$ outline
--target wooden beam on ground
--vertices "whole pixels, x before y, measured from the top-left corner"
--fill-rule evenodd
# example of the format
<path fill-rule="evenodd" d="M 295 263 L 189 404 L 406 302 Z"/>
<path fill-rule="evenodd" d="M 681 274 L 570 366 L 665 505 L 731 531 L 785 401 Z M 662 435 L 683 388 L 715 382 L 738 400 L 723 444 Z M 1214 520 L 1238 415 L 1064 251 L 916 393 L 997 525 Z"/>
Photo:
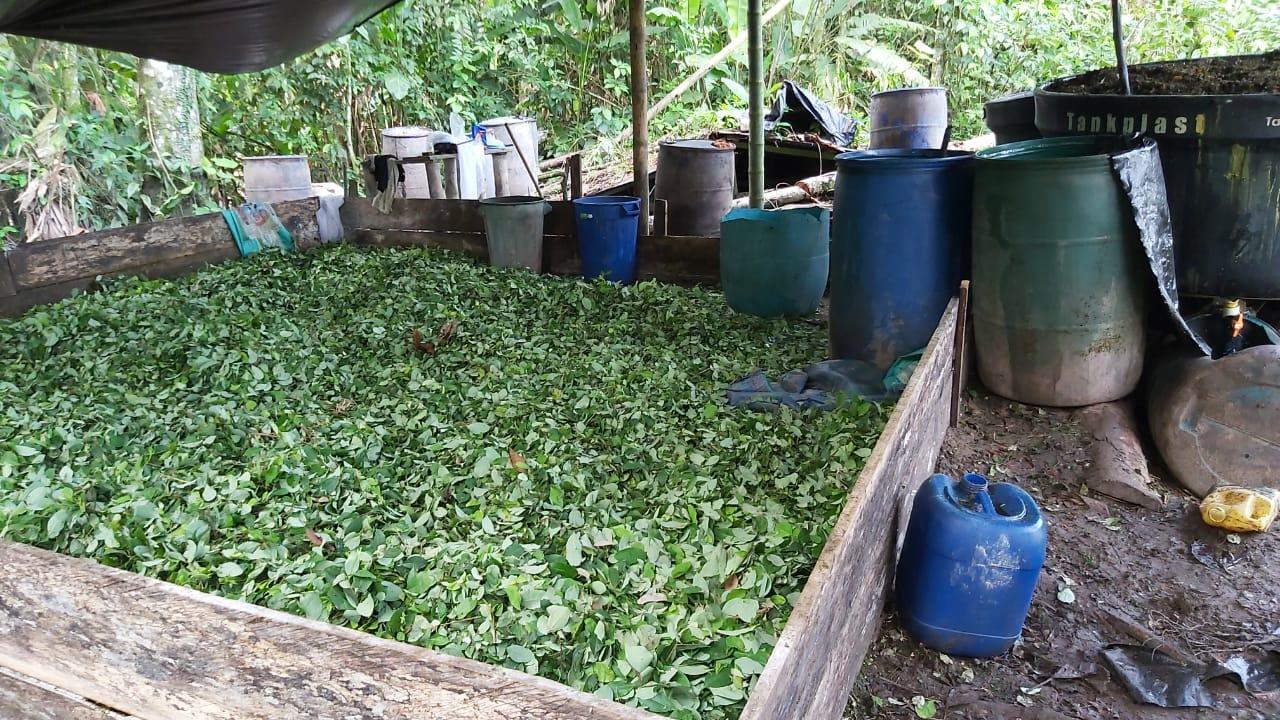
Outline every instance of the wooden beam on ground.
<path fill-rule="evenodd" d="M 763 204 L 776 207 L 794 203 L 807 202 L 834 189 L 836 174 L 835 171 L 804 179 L 799 181 L 792 185 L 767 191 L 763 195 Z M 731 208 L 745 208 L 750 207 L 750 197 L 735 198 L 731 204 Z"/>
<path fill-rule="evenodd" d="M 15 286 L 20 291 L 67 282 L 74 279 L 116 274 L 136 268 L 189 256 L 213 253 L 227 259 L 240 256 L 221 213 L 212 213 L 18 245 L 8 252 L 7 257 Z M 316 225 L 317 199 L 308 199 L 275 204 L 275 210 L 282 221 L 302 247 L 318 244 L 318 230 Z"/>
<path fill-rule="evenodd" d="M 0 665 L 144 720 L 309 720 L 313 718 L 371 718 L 429 720 L 660 720 L 657 716 L 526 674 L 444 654 L 165 583 L 131 573 L 5 541 L 0 543 Z"/>
<path fill-rule="evenodd" d="M 7 720 L 126 720 L 126 716 L 89 703 L 68 693 L 62 693 L 39 681 L 13 672 L 0 669 L 0 718 Z"/>
<path fill-rule="evenodd" d="M 203 266 L 239 258 L 240 254 L 221 214 L 213 213 L 18 245 L 0 258 L 0 317 L 16 316 L 36 306 L 58 301 L 94 287 L 100 277 L 140 276 L 150 278 L 175 277 L 189 273 Z M 317 220 L 318 201 L 312 198 L 275 204 L 277 215 L 293 236 L 300 250 L 320 245 Z"/>
<path fill-rule="evenodd" d="M 741 720 L 837 720 L 842 716 L 862 662 L 880 629 L 881 613 L 893 573 L 897 537 L 895 515 L 899 526 L 906 524 L 906 514 L 894 511 L 909 504 L 914 491 L 933 471 L 948 424 L 957 305 L 954 299 L 944 314 L 908 386 L 895 409 L 833 529 L 765 669 L 750 692 Z"/>

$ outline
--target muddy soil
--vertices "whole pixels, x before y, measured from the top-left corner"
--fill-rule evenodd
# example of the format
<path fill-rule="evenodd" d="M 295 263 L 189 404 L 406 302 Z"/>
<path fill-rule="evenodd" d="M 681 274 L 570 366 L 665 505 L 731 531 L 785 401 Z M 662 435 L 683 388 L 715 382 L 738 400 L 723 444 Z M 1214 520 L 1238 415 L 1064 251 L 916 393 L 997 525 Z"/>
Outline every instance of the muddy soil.
<path fill-rule="evenodd" d="M 1137 65 L 1130 68 L 1131 83 L 1134 95 L 1223 95 L 1269 93 L 1280 93 L 1280 51 L 1263 55 L 1209 58 L 1192 61 Z M 1058 92 L 1086 94 L 1119 94 L 1118 74 L 1113 67 L 1095 71 L 1050 85 L 1049 89 Z"/>
<path fill-rule="evenodd" d="M 1227 678 L 1206 683 L 1217 707 L 1210 709 L 1166 709 L 1135 703 L 1105 669 L 1099 650 L 1109 643 L 1141 643 L 1102 620 L 1108 611 L 1125 613 L 1161 641 L 1171 643 L 1202 660 L 1280 647 L 1280 529 L 1263 535 L 1240 536 L 1236 545 L 1222 532 L 1202 525 L 1193 497 L 1158 480 L 1155 485 L 1167 501 L 1163 510 L 1146 510 L 1085 492 L 1080 479 L 1089 461 L 1086 435 L 1068 411 L 1036 408 L 1009 402 L 978 389 L 969 391 L 960 427 L 949 432 L 939 470 L 953 474 L 979 470 L 996 480 L 1017 482 L 1040 502 L 1051 531 L 1048 557 L 1020 643 L 1006 656 L 980 661 L 944 657 L 908 639 L 890 609 L 880 636 L 866 660 L 846 714 L 847 719 L 928 717 L 927 706 L 918 714 L 910 704 L 915 696 L 936 703 L 936 718 L 987 718 L 1035 720 L 1103 720 L 1221 718 L 1257 720 L 1280 718 L 1280 692 L 1253 697 Z M 1058 592 L 1068 578 L 1076 599 L 1070 604 L 1059 601 Z M 1192 542 L 1203 542 L 1202 558 L 1218 566 L 1208 567 L 1191 555 Z"/>

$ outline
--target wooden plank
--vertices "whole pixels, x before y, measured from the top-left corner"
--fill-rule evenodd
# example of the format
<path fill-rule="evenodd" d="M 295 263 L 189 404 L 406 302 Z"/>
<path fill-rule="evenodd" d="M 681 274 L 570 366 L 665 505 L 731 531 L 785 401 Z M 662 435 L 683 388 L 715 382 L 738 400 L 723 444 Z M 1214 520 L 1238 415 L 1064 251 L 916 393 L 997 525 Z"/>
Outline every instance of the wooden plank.
<path fill-rule="evenodd" d="M 963 390 L 967 383 L 967 359 L 968 349 L 970 280 L 963 280 L 960 285 L 958 297 L 958 308 L 953 357 L 954 368 L 950 415 L 950 427 L 958 427 Z"/>
<path fill-rule="evenodd" d="M 750 692 L 741 720 L 836 720 L 841 717 L 862 662 L 879 629 L 881 612 L 890 584 L 895 556 L 895 508 L 909 497 L 934 468 L 948 424 L 954 336 L 957 318 L 957 302 L 953 300 L 947 309 L 914 374 L 849 497 L 765 669 Z"/>
<path fill-rule="evenodd" d="M 465 253 L 487 262 L 488 256 L 487 244 L 484 235 L 479 233 L 460 233 L 387 229 L 347 229 L 347 241 L 363 246 L 384 248 L 407 247 L 425 247 L 449 250 Z"/>
<path fill-rule="evenodd" d="M 685 285 L 701 284 L 716 285 L 719 280 L 719 238 L 692 236 L 668 237 L 648 236 L 640 239 L 637 249 L 637 275 L 640 280 L 654 280 Z M 463 252 L 485 261 L 488 257 L 485 235 L 477 233 L 454 233 L 427 231 L 357 229 L 348 231 L 348 239 L 354 243 L 374 247 L 430 247 Z M 576 237 L 548 235 L 544 237 L 543 268 L 549 275 L 576 276 L 581 274 L 581 264 Z"/>
<path fill-rule="evenodd" d="M 146 720 L 299 720 L 315 718 L 371 718 L 429 720 L 504 720 L 523 718 L 546 720 L 660 720 L 657 716 L 520 672 L 447 655 L 172 585 L 131 573 L 0 540 L 0 665 Z"/>
<path fill-rule="evenodd" d="M 15 286 L 19 291 L 63 283 L 76 279 L 115 274 L 135 268 L 173 260 L 214 250 L 235 249 L 232 237 L 220 212 L 187 218 L 183 218 L 19 245 L 7 254 Z M 277 215 L 303 248 L 319 243 L 315 217 L 318 207 L 316 198 L 275 204 Z"/>
<path fill-rule="evenodd" d="M 0 298 L 16 295 L 16 289 L 8 261 L 7 255 L 4 251 L 2 246 L 0 246 Z"/>
<path fill-rule="evenodd" d="M 719 285 L 719 238 L 699 236 L 648 236 L 641 239 L 637 249 L 638 276 L 642 279 L 651 279 L 685 285 L 698 284 Z"/>
<path fill-rule="evenodd" d="M 374 208 L 370 198 L 348 198 L 340 212 L 345 229 L 405 230 L 471 233 L 484 233 L 484 225 L 477 200 L 445 199 L 397 199 L 390 213 L 384 214 Z M 549 201 L 553 210 L 544 218 L 544 232 L 549 235 L 573 235 L 577 231 L 571 203 L 566 201 Z"/>
<path fill-rule="evenodd" d="M 654 199 L 653 218 L 653 235 L 658 236 L 666 236 L 668 229 L 668 204 L 667 199 Z"/>
<path fill-rule="evenodd" d="M 570 180 L 571 198 L 575 199 L 583 197 L 583 178 L 581 158 L 581 152 L 575 152 L 570 155 L 567 160 L 567 167 Z"/>
<path fill-rule="evenodd" d="M 125 720 L 126 716 L 89 703 L 83 699 L 57 690 L 46 684 L 10 671 L 0 669 L 0 718 L 7 720 Z"/>

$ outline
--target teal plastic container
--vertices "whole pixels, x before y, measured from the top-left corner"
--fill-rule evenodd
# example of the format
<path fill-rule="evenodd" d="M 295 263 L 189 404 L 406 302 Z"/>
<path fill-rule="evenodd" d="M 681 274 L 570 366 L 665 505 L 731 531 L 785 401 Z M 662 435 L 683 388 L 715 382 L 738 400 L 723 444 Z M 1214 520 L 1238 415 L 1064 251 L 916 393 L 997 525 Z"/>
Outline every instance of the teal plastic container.
<path fill-rule="evenodd" d="M 728 304 L 737 312 L 763 317 L 800 316 L 816 312 L 826 288 L 829 270 L 830 212 L 824 208 L 814 207 L 778 210 L 733 209 L 721 220 L 720 263 L 721 284 Z"/>

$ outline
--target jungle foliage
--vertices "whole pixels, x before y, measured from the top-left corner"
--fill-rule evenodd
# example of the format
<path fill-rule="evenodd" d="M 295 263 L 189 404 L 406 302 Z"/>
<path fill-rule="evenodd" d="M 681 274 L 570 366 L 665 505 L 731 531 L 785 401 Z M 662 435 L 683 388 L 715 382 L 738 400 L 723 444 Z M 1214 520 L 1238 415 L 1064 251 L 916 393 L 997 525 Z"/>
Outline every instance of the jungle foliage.
<path fill-rule="evenodd" d="M 0 61 L 11 70 L 0 84 L 0 187 L 35 188 L 31 195 L 39 207 L 61 202 L 73 220 L 89 228 L 116 225 L 236 201 L 240 156 L 278 153 L 307 153 L 317 179 L 353 180 L 353 160 L 379 148 L 379 128 L 405 123 L 444 127 L 451 110 L 470 120 L 515 113 L 533 115 L 547 132 L 547 153 L 594 146 L 598 158 L 626 155 L 611 139 L 629 125 L 626 4 L 617 0 L 406 0 L 357 31 L 283 67 L 243 76 L 197 76 L 204 159 L 193 169 L 160 152 L 135 57 L 15 37 L 0 37 Z M 940 84 L 950 88 L 957 138 L 981 133 L 981 102 L 1057 76 L 1104 65 L 1112 61 L 1107 0 L 796 0 L 766 31 L 768 82 L 793 78 L 855 115 L 864 114 L 871 92 L 898 86 Z M 1126 23 L 1133 61 L 1259 51 L 1280 46 L 1280 7 L 1269 0 L 1128 0 Z M 649 3 L 651 73 L 655 98 L 672 88 L 745 27 L 745 0 L 665 0 Z M 745 51 L 718 69 L 655 121 L 657 135 L 691 132 L 734 120 L 729 112 L 744 105 Z M 0 219 L 0 236 L 16 232 Z"/>

